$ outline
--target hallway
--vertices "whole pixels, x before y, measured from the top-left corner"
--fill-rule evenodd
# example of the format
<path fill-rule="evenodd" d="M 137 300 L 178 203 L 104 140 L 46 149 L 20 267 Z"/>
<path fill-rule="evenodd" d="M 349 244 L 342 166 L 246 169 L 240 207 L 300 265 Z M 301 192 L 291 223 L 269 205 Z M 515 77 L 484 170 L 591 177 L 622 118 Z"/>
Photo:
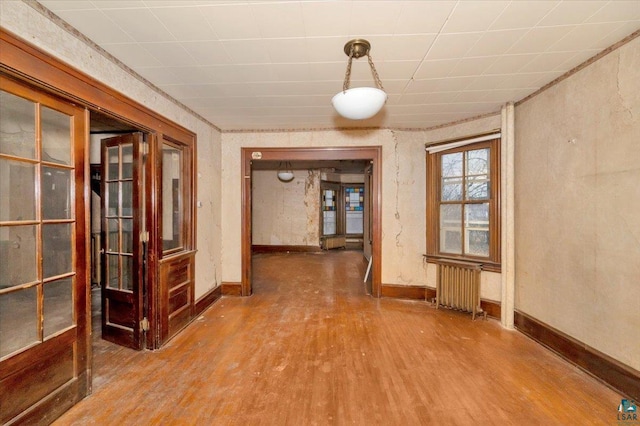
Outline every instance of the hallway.
<path fill-rule="evenodd" d="M 469 315 L 435 309 L 426 302 L 371 298 L 365 294 L 362 278 L 366 266 L 359 251 L 334 251 L 300 254 L 263 254 L 254 256 L 254 295 L 247 298 L 224 297 L 158 352 L 135 352 L 100 340 L 94 343 L 93 394 L 62 416 L 55 425 L 239 424 L 289 424 L 293 425 L 356 424 L 414 425 L 419 424 L 525 424 L 614 424 L 621 396 L 518 332 L 503 330 L 497 321 L 471 321 Z"/>

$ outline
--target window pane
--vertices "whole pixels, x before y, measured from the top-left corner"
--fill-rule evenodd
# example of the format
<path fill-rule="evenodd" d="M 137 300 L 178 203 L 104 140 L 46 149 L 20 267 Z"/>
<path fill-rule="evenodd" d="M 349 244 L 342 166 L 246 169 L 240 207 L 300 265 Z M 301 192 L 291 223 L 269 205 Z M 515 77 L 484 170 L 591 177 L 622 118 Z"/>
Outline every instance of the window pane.
<path fill-rule="evenodd" d="M 37 251 L 36 242 L 36 225 L 30 225 L 28 226 L 8 226 L 0 227 L 0 288 L 5 288 L 22 284 L 33 282 L 37 280 L 37 270 L 36 255 Z"/>
<path fill-rule="evenodd" d="M 462 177 L 463 173 L 463 152 L 457 152 L 459 153 L 445 154 L 441 156 L 441 177 Z"/>
<path fill-rule="evenodd" d="M 478 256 L 489 256 L 489 203 L 471 204 L 465 206 L 465 250 L 466 254 Z"/>
<path fill-rule="evenodd" d="M 182 232 L 181 232 L 183 220 L 182 214 L 182 200 L 183 198 L 181 180 L 182 168 L 182 152 L 179 150 L 167 144 L 163 144 L 162 171 L 162 228 L 163 250 L 168 250 L 182 246 Z"/>
<path fill-rule="evenodd" d="M 118 198 L 119 182 L 112 182 L 107 184 L 107 195 L 106 193 L 107 201 L 107 211 L 106 215 L 111 217 L 119 215 L 118 202 Z"/>
<path fill-rule="evenodd" d="M 489 199 L 489 182 L 487 176 L 479 176 L 477 177 L 471 177 L 467 178 L 466 199 L 469 200 L 482 200 Z"/>
<path fill-rule="evenodd" d="M 332 235 L 336 234 L 336 211 L 323 211 L 323 235 Z"/>
<path fill-rule="evenodd" d="M 133 219 L 121 219 L 122 229 L 122 253 L 133 253 Z"/>
<path fill-rule="evenodd" d="M 441 201 L 458 201 L 462 200 L 462 179 L 457 177 L 455 178 L 442 178 L 442 190 Z"/>
<path fill-rule="evenodd" d="M 108 287 L 119 289 L 119 265 L 118 260 L 119 256 L 116 254 L 106 254 L 107 262 L 107 281 L 106 283 Z"/>
<path fill-rule="evenodd" d="M 128 144 L 126 145 L 122 145 L 122 174 L 121 179 L 132 179 L 133 175 L 133 144 Z"/>
<path fill-rule="evenodd" d="M 116 147 L 111 147 L 107 148 L 107 161 L 106 168 L 107 166 L 106 175 L 106 180 L 119 180 L 119 149 L 116 145 Z"/>
<path fill-rule="evenodd" d="M 440 205 L 440 251 L 445 253 L 462 254 L 462 216 L 461 205 Z"/>
<path fill-rule="evenodd" d="M 10 221 L 31 220 L 35 220 L 35 165 L 16 161 L 12 161 L 4 159 L 0 159 L 0 221 Z"/>
<path fill-rule="evenodd" d="M 71 174 L 70 170 L 42 166 L 42 182 L 41 186 L 42 200 L 42 215 L 43 219 L 67 219 L 71 218 L 71 210 L 70 206 L 71 192 Z"/>
<path fill-rule="evenodd" d="M 43 249 L 43 278 L 46 278 L 70 272 L 72 271 L 72 249 L 71 224 L 46 224 L 42 226 Z"/>
<path fill-rule="evenodd" d="M 467 176 L 472 175 L 487 175 L 489 172 L 489 148 L 483 148 L 485 149 L 467 151 L 466 155 L 467 159 L 467 168 L 466 172 Z"/>
<path fill-rule="evenodd" d="M 122 195 L 121 193 L 122 201 L 122 210 L 120 213 L 120 217 L 132 217 L 133 213 L 133 181 L 121 181 Z"/>
<path fill-rule="evenodd" d="M 73 301 L 72 286 L 73 280 L 68 278 L 47 283 L 44 284 L 44 303 L 43 307 L 44 313 L 44 338 L 73 325 Z"/>
<path fill-rule="evenodd" d="M 41 106 L 41 119 L 42 147 L 43 151 L 42 160 L 67 165 L 71 165 L 71 117 L 67 115 L 49 108 Z"/>
<path fill-rule="evenodd" d="M 0 357 L 4 356 L 39 341 L 38 333 L 37 312 L 37 287 L 30 288 L 0 295 Z"/>
<path fill-rule="evenodd" d="M 35 158 L 35 103 L 13 95 L 6 92 L 0 91 L 0 153 L 33 159 Z"/>
<path fill-rule="evenodd" d="M 107 232 L 106 249 L 108 252 L 112 252 L 119 253 L 119 219 L 107 219 L 107 228 L 108 226 Z"/>
<path fill-rule="evenodd" d="M 363 234 L 363 211 L 355 211 L 353 212 L 346 212 L 346 234 Z"/>
<path fill-rule="evenodd" d="M 133 290 L 133 282 L 134 278 L 133 273 L 134 273 L 133 264 L 133 256 L 121 256 L 122 266 L 121 277 L 122 275 L 122 290 Z"/>

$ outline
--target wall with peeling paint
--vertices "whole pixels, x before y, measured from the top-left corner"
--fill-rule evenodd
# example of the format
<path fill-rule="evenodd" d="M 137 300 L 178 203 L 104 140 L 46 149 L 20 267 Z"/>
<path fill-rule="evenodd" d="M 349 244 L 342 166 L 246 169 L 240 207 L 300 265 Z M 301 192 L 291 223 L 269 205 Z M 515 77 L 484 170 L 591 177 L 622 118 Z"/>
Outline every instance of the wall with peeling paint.
<path fill-rule="evenodd" d="M 277 177 L 276 170 L 257 170 L 252 173 L 252 245 L 298 245 L 319 247 L 320 193 L 320 170 L 294 170 L 294 180 L 287 182 L 281 182 Z"/>
<path fill-rule="evenodd" d="M 515 144 L 515 198 L 516 278 L 515 308 L 636 369 L 640 369 L 640 131 L 640 38 L 636 38 L 556 85 L 516 107 Z"/>

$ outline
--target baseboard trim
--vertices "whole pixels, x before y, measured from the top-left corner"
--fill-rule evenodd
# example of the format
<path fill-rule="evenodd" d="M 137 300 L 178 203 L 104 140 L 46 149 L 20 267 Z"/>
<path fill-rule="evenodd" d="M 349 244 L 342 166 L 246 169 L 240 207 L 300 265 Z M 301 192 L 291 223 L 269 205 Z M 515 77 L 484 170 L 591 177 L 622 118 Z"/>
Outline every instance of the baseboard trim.
<path fill-rule="evenodd" d="M 251 249 L 253 254 L 264 253 L 287 252 L 318 252 L 322 249 L 318 246 L 292 245 L 252 245 Z"/>
<path fill-rule="evenodd" d="M 390 284 L 382 284 L 381 289 L 381 297 L 396 298 L 406 299 L 421 300 L 425 300 L 425 294 L 426 286 L 406 286 Z"/>
<path fill-rule="evenodd" d="M 481 307 L 483 311 L 487 312 L 487 316 L 497 319 L 501 319 L 501 306 L 500 302 L 492 301 L 484 299 L 481 299 Z M 430 301 L 436 297 L 436 289 L 426 287 L 426 300 Z"/>
<path fill-rule="evenodd" d="M 221 291 L 223 296 L 242 296 L 242 283 L 240 282 L 222 282 L 221 287 Z"/>
<path fill-rule="evenodd" d="M 197 316 L 204 312 L 206 309 L 213 305 L 216 301 L 222 297 L 222 290 L 221 286 L 215 287 L 217 288 L 212 289 L 206 293 L 195 302 L 195 309 L 194 316 Z"/>
<path fill-rule="evenodd" d="M 640 372 L 628 366 L 558 330 L 522 312 L 516 311 L 514 317 L 516 329 L 559 355 L 580 368 L 604 382 L 615 390 L 636 401 L 640 400 Z"/>

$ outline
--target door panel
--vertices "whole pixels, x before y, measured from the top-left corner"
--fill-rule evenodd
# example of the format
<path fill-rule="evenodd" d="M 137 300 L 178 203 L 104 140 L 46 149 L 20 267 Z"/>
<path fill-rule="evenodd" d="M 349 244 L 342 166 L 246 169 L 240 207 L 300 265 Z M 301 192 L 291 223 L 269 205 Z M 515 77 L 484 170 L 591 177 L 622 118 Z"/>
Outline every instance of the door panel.
<path fill-rule="evenodd" d="M 85 178 L 84 147 L 87 117 L 83 109 L 0 75 L 0 396 L 0 424 L 13 422 L 19 415 L 21 422 L 28 424 L 48 423 L 42 412 L 54 417 L 84 397 L 89 389 L 89 333 L 87 309 L 88 266 L 85 243 L 85 204 L 82 196 Z"/>
<path fill-rule="evenodd" d="M 143 192 L 140 191 L 143 171 L 142 158 L 140 148 L 143 138 L 142 133 L 135 133 L 102 140 L 102 214 L 102 262 L 103 268 L 102 291 L 102 337 L 106 340 L 135 349 L 142 349 L 144 345 L 141 324 L 144 315 L 142 283 L 143 275 L 143 245 L 140 240 L 143 225 L 142 214 Z"/>

